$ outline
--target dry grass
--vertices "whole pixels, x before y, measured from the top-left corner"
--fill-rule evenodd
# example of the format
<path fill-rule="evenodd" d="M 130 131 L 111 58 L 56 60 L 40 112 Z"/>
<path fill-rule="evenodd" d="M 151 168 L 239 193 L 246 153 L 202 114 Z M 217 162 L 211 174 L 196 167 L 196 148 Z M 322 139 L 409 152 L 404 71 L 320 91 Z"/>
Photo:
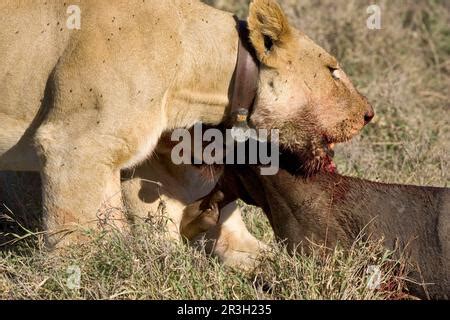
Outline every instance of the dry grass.
<path fill-rule="evenodd" d="M 244 273 L 226 268 L 215 259 L 207 256 L 204 252 L 195 250 L 181 244 L 169 242 L 150 225 L 146 225 L 133 237 L 128 237 L 118 234 L 92 234 L 90 243 L 53 253 L 31 247 L 20 253 L 4 252 L 0 255 L 0 299 L 189 299 L 380 299 L 401 298 L 400 292 L 403 285 L 398 276 L 402 276 L 404 263 L 392 258 L 394 253 L 386 252 L 380 243 L 358 242 L 350 253 L 337 249 L 328 253 L 328 249 L 316 247 L 311 255 L 299 254 L 293 257 L 287 254 L 281 246 L 273 245 L 273 254 L 267 256 L 258 268 L 249 273 Z M 382 284 L 380 290 L 373 290 L 367 286 L 370 275 L 365 272 L 370 264 L 379 266 L 383 273 Z M 71 288 L 68 284 L 73 266 L 81 271 L 80 288 Z"/>
<path fill-rule="evenodd" d="M 115 235 L 92 235 L 92 244 L 51 254 L 22 244 L 17 251 L 6 250 L 0 253 L 0 298 L 65 299 L 126 299 L 252 299 L 256 298 L 295 299 L 389 299 L 401 297 L 402 283 L 397 276 L 403 274 L 404 262 L 392 258 L 396 255 L 386 252 L 379 243 L 357 243 L 352 251 L 344 252 L 339 249 L 324 255 L 325 249 L 314 247 L 311 254 L 300 254 L 292 258 L 274 244 L 275 259 L 268 258 L 250 275 L 227 269 L 214 260 L 183 245 L 171 244 L 146 224 L 135 238 Z M 422 1 L 404 0 L 401 5 L 394 1 L 378 0 L 382 10 L 382 30 L 367 30 L 366 25 L 368 1 L 344 0 L 280 0 L 283 6 L 294 23 L 312 38 L 336 55 L 357 86 L 372 101 L 377 113 L 375 121 L 360 137 L 338 149 L 337 162 L 341 173 L 379 181 L 450 187 L 449 163 L 450 79 L 450 13 L 448 1 L 442 0 Z M 1 176 L 0 193 L 10 209 L 0 208 L 1 213 L 39 212 L 39 206 L 34 200 L 38 182 L 29 185 L 22 182 L 22 175 Z M 273 235 L 265 219 L 257 209 L 245 207 L 246 219 L 249 227 L 259 238 L 270 241 Z M 365 272 L 368 265 L 380 265 L 384 275 L 381 290 L 368 290 Z M 68 290 L 67 285 L 67 268 L 72 265 L 81 267 L 81 290 Z M 248 1 L 211 0 L 219 7 L 245 15 Z M 0 231 L 9 232 L 17 229 L 17 223 L 11 222 L 2 224 Z M 34 224 L 16 215 L 17 220 L 24 225 Z"/>

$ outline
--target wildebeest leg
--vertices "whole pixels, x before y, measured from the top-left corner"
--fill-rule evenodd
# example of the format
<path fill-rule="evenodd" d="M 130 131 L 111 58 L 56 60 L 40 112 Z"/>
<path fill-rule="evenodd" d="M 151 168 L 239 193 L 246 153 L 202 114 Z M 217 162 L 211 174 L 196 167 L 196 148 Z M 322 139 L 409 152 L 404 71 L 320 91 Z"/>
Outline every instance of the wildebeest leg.
<path fill-rule="evenodd" d="M 224 194 L 220 191 L 212 193 L 202 200 L 196 202 L 185 209 L 181 223 L 181 233 L 186 239 L 191 240 L 217 226 L 219 222 L 221 205 L 225 198 Z"/>
<path fill-rule="evenodd" d="M 206 233 L 205 237 L 207 241 L 207 248 L 213 252 L 222 261 L 227 265 L 244 269 L 249 269 L 257 265 L 259 256 L 267 249 L 267 245 L 255 238 L 248 230 L 243 220 L 241 211 L 236 202 L 232 202 L 221 209 L 219 221 L 216 226 L 211 229 Z"/>

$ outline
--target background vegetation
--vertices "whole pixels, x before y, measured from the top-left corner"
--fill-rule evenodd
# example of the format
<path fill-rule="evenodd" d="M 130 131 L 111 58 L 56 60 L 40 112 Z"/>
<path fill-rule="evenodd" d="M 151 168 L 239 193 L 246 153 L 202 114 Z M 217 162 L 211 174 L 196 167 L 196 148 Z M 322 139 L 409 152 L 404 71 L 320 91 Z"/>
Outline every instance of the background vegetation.
<path fill-rule="evenodd" d="M 394 299 L 407 297 L 402 292 L 405 261 L 384 251 L 379 243 L 358 242 L 352 251 L 347 252 L 337 249 L 332 252 L 313 245 L 313 254 L 290 257 L 274 243 L 274 255 L 265 259 L 257 269 L 249 273 L 244 273 L 221 266 L 216 260 L 186 246 L 169 243 L 150 224 L 143 226 L 137 237 L 92 234 L 92 243 L 52 253 L 39 250 L 40 246 L 28 246 L 24 241 L 13 249 L 7 248 L 0 251 L 0 298 L 67 299 L 126 299 L 251 299 L 256 298 L 295 299 Z M 358 88 L 367 96 L 374 106 L 377 114 L 374 121 L 361 136 L 337 149 L 337 165 L 342 174 L 386 182 L 449 187 L 450 179 L 449 171 L 450 71 L 450 2 L 444 0 L 416 1 L 375 1 L 382 8 L 382 30 L 370 30 L 366 29 L 367 7 L 373 1 L 339 0 L 280 0 L 292 22 L 337 57 Z M 16 174 L 1 174 L 0 179 L 0 210 L 4 217 L 0 232 L 9 233 L 18 229 L 18 225 L 31 226 L 40 212 L 35 200 L 39 185 L 38 179 Z M 245 207 L 247 224 L 254 234 L 267 241 L 271 241 L 272 233 L 263 215 L 255 208 Z M 245 17 L 248 6 L 248 0 L 207 0 L 211 4 Z M 370 265 L 379 265 L 383 271 L 382 287 L 378 290 L 372 290 L 367 287 L 366 267 Z M 75 265 L 81 269 L 81 287 L 78 291 L 67 288 L 67 268 Z M 16 213 L 25 211 L 30 213 L 24 217 Z M 30 236 L 35 240 L 40 236 Z"/>

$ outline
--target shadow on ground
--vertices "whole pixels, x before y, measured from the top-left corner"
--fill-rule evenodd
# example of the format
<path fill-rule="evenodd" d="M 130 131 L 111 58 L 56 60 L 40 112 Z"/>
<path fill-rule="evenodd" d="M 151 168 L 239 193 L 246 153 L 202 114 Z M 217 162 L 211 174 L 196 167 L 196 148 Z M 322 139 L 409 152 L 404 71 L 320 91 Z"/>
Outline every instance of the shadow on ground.
<path fill-rule="evenodd" d="M 10 249 L 12 245 L 5 245 L 13 240 L 24 236 L 32 232 L 37 232 L 42 231 L 42 210 L 41 185 L 40 178 L 38 173 L 27 173 L 5 172 L 0 172 L 0 250 Z"/>

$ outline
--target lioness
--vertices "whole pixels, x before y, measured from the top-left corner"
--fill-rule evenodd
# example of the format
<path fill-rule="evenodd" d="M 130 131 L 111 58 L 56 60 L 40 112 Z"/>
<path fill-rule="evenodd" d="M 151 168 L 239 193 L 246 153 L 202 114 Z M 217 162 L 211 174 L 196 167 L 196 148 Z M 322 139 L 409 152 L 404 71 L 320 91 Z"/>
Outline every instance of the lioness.
<path fill-rule="evenodd" d="M 362 232 L 373 239 L 382 237 L 387 248 L 392 249 L 398 245 L 408 253 L 414 268 L 409 276 L 417 283 L 407 283 L 412 293 L 422 298 L 450 299 L 450 189 L 386 184 L 378 183 L 332 174 L 321 174 L 309 179 L 299 179 L 282 170 L 276 176 L 261 176 L 255 167 L 235 167 L 227 166 L 218 191 L 188 207 L 182 222 L 186 236 L 193 237 L 216 226 L 220 207 L 229 203 L 239 197 L 247 203 L 261 207 L 267 216 L 278 239 L 286 242 L 290 249 L 295 249 L 300 243 L 307 243 L 307 238 L 333 248 L 338 242 L 349 249 Z"/>
<path fill-rule="evenodd" d="M 232 14 L 219 11 L 196 0 L 157 0 L 71 1 L 81 9 L 81 30 L 70 30 L 65 27 L 67 4 L 54 0 L 44 2 L 7 0 L 1 3 L 0 42 L 0 96 L 0 170 L 15 171 L 39 171 L 43 182 L 43 205 L 47 229 L 55 232 L 76 226 L 91 227 L 113 224 L 123 228 L 124 221 L 120 188 L 120 173 L 122 169 L 135 167 L 151 156 L 162 133 L 175 128 L 189 127 L 198 122 L 217 125 L 226 118 L 230 100 L 229 93 L 233 83 L 238 45 L 236 22 Z M 306 170 L 310 171 L 327 158 L 327 145 L 352 138 L 373 116 L 373 110 L 364 97 L 357 92 L 334 58 L 289 24 L 279 5 L 273 0 L 254 0 L 248 20 L 249 38 L 260 64 L 259 87 L 249 122 L 257 128 L 279 128 L 282 149 L 302 156 Z M 61 240 L 55 235 L 50 242 Z M 67 239 L 77 240 L 77 234 Z"/>

